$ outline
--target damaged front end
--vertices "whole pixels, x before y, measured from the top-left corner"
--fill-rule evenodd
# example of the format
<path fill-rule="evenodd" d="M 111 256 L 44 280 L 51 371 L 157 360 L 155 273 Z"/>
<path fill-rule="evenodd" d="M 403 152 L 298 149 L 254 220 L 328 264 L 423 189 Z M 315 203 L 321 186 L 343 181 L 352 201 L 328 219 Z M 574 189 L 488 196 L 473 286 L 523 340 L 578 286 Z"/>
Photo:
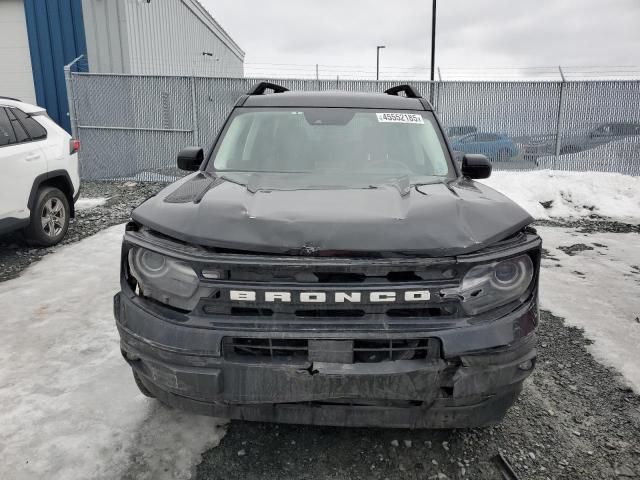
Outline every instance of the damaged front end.
<path fill-rule="evenodd" d="M 538 282 L 541 240 L 529 226 L 471 253 L 432 256 L 406 255 L 374 256 L 369 254 L 316 252 L 319 256 L 258 253 L 202 246 L 177 240 L 133 222 L 128 225 L 122 252 L 121 292 L 115 296 L 114 307 L 123 353 L 145 391 L 167 404 L 208 415 L 249 420 L 334 425 L 424 428 L 463 428 L 497 423 L 516 399 L 523 382 L 536 365 L 535 331 L 538 321 Z"/>

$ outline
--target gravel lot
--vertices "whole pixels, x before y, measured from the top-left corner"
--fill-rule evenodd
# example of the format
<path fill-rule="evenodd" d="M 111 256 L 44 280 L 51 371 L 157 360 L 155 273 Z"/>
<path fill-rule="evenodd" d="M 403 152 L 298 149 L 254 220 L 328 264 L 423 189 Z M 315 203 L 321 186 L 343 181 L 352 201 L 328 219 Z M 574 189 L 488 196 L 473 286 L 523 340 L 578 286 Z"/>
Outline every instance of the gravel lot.
<path fill-rule="evenodd" d="M 578 329 L 565 327 L 561 319 L 543 311 L 539 333 L 539 358 L 535 373 L 527 383 L 519 401 L 501 425 L 482 429 L 447 431 L 376 429 L 356 429 L 277 425 L 232 421 L 220 446 L 207 452 L 198 469 L 198 479 L 380 479 L 502 479 L 493 458 L 501 452 L 521 479 L 586 479 L 637 478 L 640 473 L 640 397 L 618 382 L 617 374 L 596 362 L 585 348 L 588 343 Z"/>
<path fill-rule="evenodd" d="M 94 234 L 99 231 L 110 226 L 125 222 L 129 219 L 131 211 L 144 200 L 157 192 L 166 185 L 157 183 L 141 183 L 129 182 L 125 183 L 91 182 L 84 181 L 82 185 L 81 198 L 108 198 L 104 204 L 90 209 L 77 211 L 75 218 L 71 220 L 68 232 L 62 244 L 73 243 Z M 16 277 L 22 270 L 48 253 L 54 251 L 56 247 L 46 248 L 31 247 L 25 243 L 21 233 L 15 233 L 0 238 L 0 281 Z"/>
<path fill-rule="evenodd" d="M 441 479 L 452 478 L 491 479 L 502 478 L 494 459 L 501 452 L 522 479 L 569 479 L 640 478 L 640 397 L 624 386 L 615 372 L 596 362 L 586 349 L 588 343 L 580 330 L 564 326 L 563 320 L 543 311 L 539 333 L 539 358 L 536 371 L 526 385 L 520 400 L 500 426 L 464 431 L 417 431 L 382 429 L 351 429 L 277 425 L 231 421 L 226 435 L 219 446 L 206 452 L 197 471 L 198 479 L 261 478 L 283 479 L 342 478 L 383 479 Z M 125 222 L 129 217 L 131 209 L 161 188 L 161 184 L 121 184 L 84 182 L 82 197 L 87 198 L 108 197 L 106 204 L 78 212 L 64 243 L 71 243 L 112 225 Z M 18 234 L 0 239 L 0 281 L 15 277 L 27 266 L 53 250 L 27 247 Z M 613 222 L 598 217 L 572 222 L 538 222 L 543 225 L 570 227 L 582 232 L 640 232 L 640 226 Z"/>

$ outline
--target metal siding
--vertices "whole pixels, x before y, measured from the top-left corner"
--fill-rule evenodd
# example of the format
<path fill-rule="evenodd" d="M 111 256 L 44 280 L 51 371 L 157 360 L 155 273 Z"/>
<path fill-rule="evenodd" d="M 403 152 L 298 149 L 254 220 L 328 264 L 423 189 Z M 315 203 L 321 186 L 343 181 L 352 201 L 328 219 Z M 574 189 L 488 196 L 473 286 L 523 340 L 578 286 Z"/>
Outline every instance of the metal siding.
<path fill-rule="evenodd" d="M 64 74 L 64 66 L 78 56 L 86 53 L 80 0 L 25 0 L 24 5 L 33 71 L 34 84 L 37 103 L 46 108 L 49 115 L 53 120 L 70 132 L 70 120 L 68 114 L 68 105 Z"/>
<path fill-rule="evenodd" d="M 86 36 L 86 47 L 89 54 L 89 71 L 96 72 L 124 73 L 128 72 L 127 47 L 126 29 L 122 25 L 120 0 L 99 1 L 91 0 L 82 0 L 82 6 Z"/>
<path fill-rule="evenodd" d="M 244 73 L 243 60 L 244 53 L 194 0 L 172 0 L 154 1 L 150 3 L 131 0 L 109 0 L 108 4 L 103 0 L 83 0 L 87 33 L 87 42 L 90 55 L 90 71 L 97 73 L 121 73 L 171 75 L 240 76 Z M 203 51 L 214 52 L 214 58 L 202 56 Z"/>

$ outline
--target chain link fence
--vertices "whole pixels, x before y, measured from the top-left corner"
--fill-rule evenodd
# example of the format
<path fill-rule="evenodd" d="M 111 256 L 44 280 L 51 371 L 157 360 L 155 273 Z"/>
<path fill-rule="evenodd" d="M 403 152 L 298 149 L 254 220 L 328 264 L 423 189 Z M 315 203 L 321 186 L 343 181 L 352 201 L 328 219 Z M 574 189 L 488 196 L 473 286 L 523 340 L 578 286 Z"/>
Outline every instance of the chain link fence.
<path fill-rule="evenodd" d="M 465 153 L 482 153 L 490 158 L 496 169 L 527 169 L 548 168 L 579 171 L 591 170 L 640 175 L 640 81 L 555 82 L 411 82 L 424 97 L 430 99 L 443 123 L 453 149 Z M 259 80 L 247 78 L 225 78 L 67 73 L 73 134 L 82 141 L 81 163 L 83 179 L 172 180 L 183 174 L 175 166 L 176 153 L 185 146 L 199 145 L 209 149 L 237 99 Z M 332 90 L 380 92 L 403 81 L 321 80 L 273 80 L 292 90 Z"/>

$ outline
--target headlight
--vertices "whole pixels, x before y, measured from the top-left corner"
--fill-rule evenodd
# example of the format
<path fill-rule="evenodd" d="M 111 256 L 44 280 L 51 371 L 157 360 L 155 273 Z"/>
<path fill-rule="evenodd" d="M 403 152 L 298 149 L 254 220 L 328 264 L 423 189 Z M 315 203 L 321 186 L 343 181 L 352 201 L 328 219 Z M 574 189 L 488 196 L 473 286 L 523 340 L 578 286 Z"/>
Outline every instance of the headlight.
<path fill-rule="evenodd" d="M 467 314 L 474 315 L 508 303 L 515 300 L 527 291 L 533 278 L 534 272 L 533 262 L 527 254 L 518 257 L 489 264 L 476 266 L 467 272 L 462 281 L 460 287 L 447 289 L 442 291 L 446 298 L 454 296 L 461 299 L 463 308 Z"/>
<path fill-rule="evenodd" d="M 208 293 L 199 287 L 199 280 L 198 276 L 191 266 L 185 263 L 143 248 L 134 247 L 129 252 L 128 258 L 130 270 L 137 281 L 144 296 L 152 298 L 162 303 L 181 309 L 190 311 L 196 306 L 200 298 Z"/>

